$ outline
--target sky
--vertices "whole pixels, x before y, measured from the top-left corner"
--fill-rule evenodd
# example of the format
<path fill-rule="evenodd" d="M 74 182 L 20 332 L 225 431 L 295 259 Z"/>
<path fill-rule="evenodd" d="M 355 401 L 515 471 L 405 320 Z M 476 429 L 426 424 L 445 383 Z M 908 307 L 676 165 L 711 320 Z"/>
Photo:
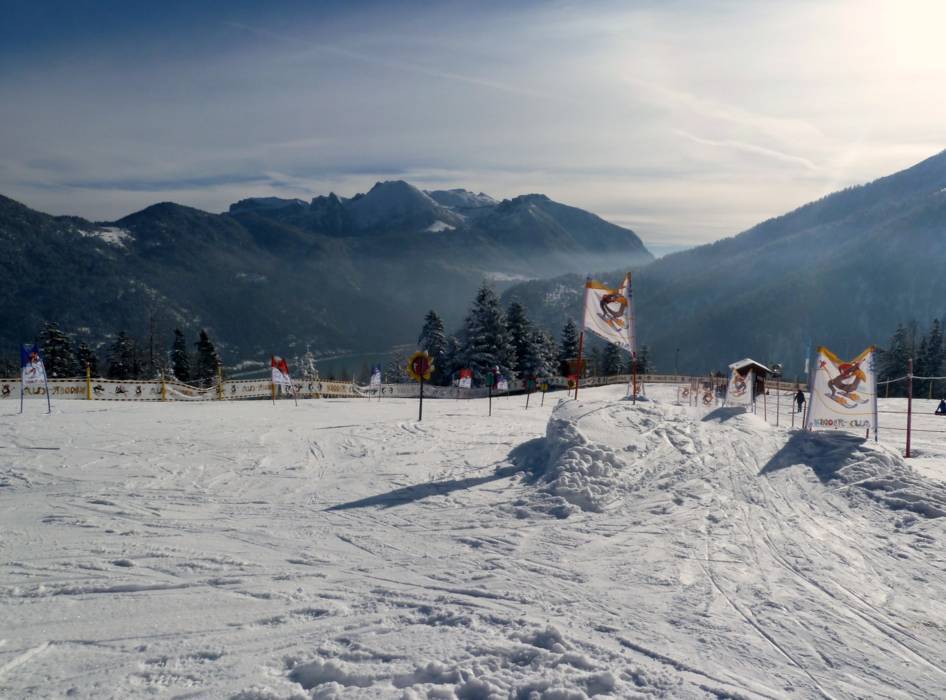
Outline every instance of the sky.
<path fill-rule="evenodd" d="M 946 114 L 946 51 L 941 49 L 946 3 L 920 0 L 794 1 L 489 2 L 165 2 L 5 0 L 0 46 L 0 193 L 45 212 L 110 221 L 159 201 L 172 201 L 216 212 L 250 195 L 310 198 L 331 191 L 350 197 L 380 180 L 404 179 L 424 189 L 461 187 L 503 198 L 536 191 L 634 229 L 653 248 L 695 245 L 725 237 L 841 188 L 890 174 L 943 150 Z"/>

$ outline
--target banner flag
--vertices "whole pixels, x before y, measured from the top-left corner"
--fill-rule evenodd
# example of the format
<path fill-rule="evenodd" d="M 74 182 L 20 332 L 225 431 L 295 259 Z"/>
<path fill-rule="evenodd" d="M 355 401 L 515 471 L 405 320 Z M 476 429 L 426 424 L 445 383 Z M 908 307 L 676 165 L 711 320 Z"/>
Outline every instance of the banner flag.
<path fill-rule="evenodd" d="M 473 373 L 472 369 L 460 369 L 459 374 L 458 387 L 461 388 L 472 389 L 472 381 Z"/>
<path fill-rule="evenodd" d="M 725 404 L 728 406 L 740 405 L 745 406 L 751 406 L 753 401 L 753 389 L 755 382 L 755 373 L 753 369 L 748 368 L 744 369 L 742 373 L 733 367 L 727 390 Z"/>
<path fill-rule="evenodd" d="M 509 390 L 508 380 L 503 376 L 499 375 L 496 382 L 496 390 L 499 392 L 508 392 Z"/>
<path fill-rule="evenodd" d="M 292 387 L 288 366 L 284 358 L 277 356 L 273 356 L 271 361 L 272 375 L 272 384 Z"/>
<path fill-rule="evenodd" d="M 46 373 L 42 357 L 38 347 L 35 343 L 32 346 L 26 345 L 21 346 L 21 376 L 23 386 L 38 384 L 45 384 L 47 380 Z"/>
<path fill-rule="evenodd" d="M 381 364 L 375 365 L 372 369 L 369 384 L 369 386 L 374 387 L 380 387 L 382 382 Z"/>
<path fill-rule="evenodd" d="M 589 330 L 608 342 L 632 353 L 636 353 L 635 321 L 631 282 L 631 274 L 627 273 L 624 280 L 618 289 L 607 287 L 603 283 L 589 279 L 586 283 L 585 303 L 583 328 Z"/>
<path fill-rule="evenodd" d="M 877 430 L 876 412 L 877 408 L 875 357 L 877 353 L 872 345 L 851 361 L 843 361 L 825 347 L 818 347 L 816 364 L 813 369 L 807 428 L 811 430 Z"/>

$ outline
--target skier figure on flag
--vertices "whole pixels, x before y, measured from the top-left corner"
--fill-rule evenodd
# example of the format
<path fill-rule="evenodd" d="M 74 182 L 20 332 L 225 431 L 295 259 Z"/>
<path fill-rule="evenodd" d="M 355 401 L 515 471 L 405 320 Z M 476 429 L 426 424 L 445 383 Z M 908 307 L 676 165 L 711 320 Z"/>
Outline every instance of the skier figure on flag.
<path fill-rule="evenodd" d="M 828 386 L 831 391 L 831 398 L 837 400 L 836 393 L 839 392 L 845 397 L 856 402 L 859 398 L 855 391 L 862 381 L 866 379 L 866 375 L 860 367 L 860 362 L 842 363 L 838 366 L 839 374 L 828 382 Z"/>

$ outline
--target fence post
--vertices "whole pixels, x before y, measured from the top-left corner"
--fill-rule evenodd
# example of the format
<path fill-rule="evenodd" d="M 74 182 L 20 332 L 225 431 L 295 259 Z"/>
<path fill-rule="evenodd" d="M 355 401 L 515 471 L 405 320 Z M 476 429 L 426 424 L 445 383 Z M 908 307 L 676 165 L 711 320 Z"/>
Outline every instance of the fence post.
<path fill-rule="evenodd" d="M 87 362 L 85 365 L 86 373 L 86 400 L 93 400 L 93 395 L 91 377 L 90 363 Z"/>
<path fill-rule="evenodd" d="M 912 417 L 913 374 L 913 360 L 911 357 L 908 361 L 907 383 L 908 401 L 906 440 L 905 458 L 911 457 L 911 439 Z"/>

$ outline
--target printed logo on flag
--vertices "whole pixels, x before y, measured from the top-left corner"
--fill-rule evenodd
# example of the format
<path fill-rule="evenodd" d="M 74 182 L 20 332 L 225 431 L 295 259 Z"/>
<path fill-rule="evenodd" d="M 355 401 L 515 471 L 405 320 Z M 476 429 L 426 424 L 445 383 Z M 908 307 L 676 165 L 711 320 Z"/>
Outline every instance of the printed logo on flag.
<path fill-rule="evenodd" d="M 819 347 L 813 375 L 808 422 L 808 429 L 841 430 L 876 430 L 876 390 L 875 349 L 872 345 L 851 361 L 843 361 L 825 347 Z"/>
<path fill-rule="evenodd" d="M 508 381 L 503 375 L 499 375 L 496 384 L 496 389 L 501 392 L 509 390 Z"/>
<path fill-rule="evenodd" d="M 375 365 L 372 369 L 369 385 L 375 387 L 380 386 L 382 382 L 381 365 Z"/>
<path fill-rule="evenodd" d="M 618 289 L 612 289 L 597 281 L 589 279 L 586 283 L 586 291 L 583 327 L 605 340 L 633 353 L 636 349 L 635 326 L 630 272 L 628 273 Z"/>
<path fill-rule="evenodd" d="M 473 373 L 472 369 L 461 369 L 459 372 L 458 388 L 465 388 L 469 389 L 472 388 L 472 383 Z"/>
<path fill-rule="evenodd" d="M 271 380 L 273 384 L 287 386 L 291 387 L 291 383 L 288 366 L 285 359 L 278 356 L 273 356 L 271 362 L 272 378 Z"/>
<path fill-rule="evenodd" d="M 35 384 L 45 384 L 47 379 L 44 364 L 38 347 L 35 343 L 32 345 L 23 345 L 21 348 L 21 374 L 22 382 L 24 386 Z"/>

